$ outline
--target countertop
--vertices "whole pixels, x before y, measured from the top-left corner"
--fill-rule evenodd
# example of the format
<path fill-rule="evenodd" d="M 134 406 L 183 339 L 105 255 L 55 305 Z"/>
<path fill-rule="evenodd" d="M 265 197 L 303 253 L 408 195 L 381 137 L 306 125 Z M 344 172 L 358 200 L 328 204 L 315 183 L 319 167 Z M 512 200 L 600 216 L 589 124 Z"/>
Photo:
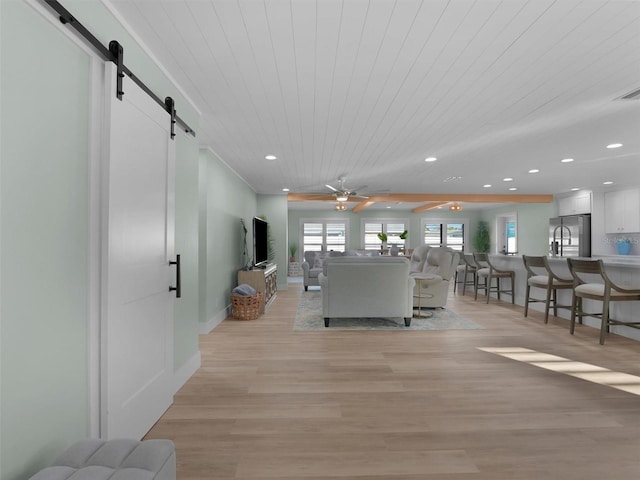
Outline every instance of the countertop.
<path fill-rule="evenodd" d="M 640 256 L 636 255 L 594 255 L 591 257 L 573 257 L 575 258 L 579 258 L 587 260 L 602 259 L 604 264 L 614 266 L 636 268 L 640 268 Z M 548 256 L 550 264 L 564 262 L 565 264 L 568 257 L 552 256 Z M 506 256 L 500 255 L 501 258 Z"/>
<path fill-rule="evenodd" d="M 640 255 L 595 255 L 591 257 L 574 257 L 588 260 L 593 259 L 602 259 L 604 264 L 619 267 L 640 268 Z M 522 255 L 513 255 L 491 254 L 492 259 L 503 261 L 513 261 L 522 262 Z M 552 256 L 548 256 L 549 262 L 552 264 L 566 263 L 568 257 Z"/>
<path fill-rule="evenodd" d="M 596 255 L 591 258 L 602 259 L 605 264 L 640 267 L 640 256 L 636 255 Z"/>

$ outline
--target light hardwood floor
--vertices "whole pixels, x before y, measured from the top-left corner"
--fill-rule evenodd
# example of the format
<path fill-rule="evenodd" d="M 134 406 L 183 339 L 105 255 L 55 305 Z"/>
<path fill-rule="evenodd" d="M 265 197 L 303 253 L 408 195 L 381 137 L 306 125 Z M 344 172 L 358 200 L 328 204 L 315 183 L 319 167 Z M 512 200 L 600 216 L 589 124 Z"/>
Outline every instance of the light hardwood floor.
<path fill-rule="evenodd" d="M 322 480 L 337 479 L 380 480 L 444 479 L 449 480 L 590 480 L 630 480 L 640 478 L 640 396 L 479 350 L 486 347 L 521 347 L 640 376 L 640 342 L 613 335 L 600 347 L 597 329 L 579 325 L 574 337 L 568 333 L 568 321 L 552 317 L 546 326 L 540 313 L 532 312 L 525 320 L 520 307 L 493 301 L 487 306 L 481 297 L 451 295 L 447 307 L 485 327 L 481 330 L 443 331 L 293 331 L 293 324 L 300 295 L 305 294 L 300 284 L 292 284 L 287 291 L 280 291 L 265 315 L 254 321 L 226 320 L 207 336 L 201 336 L 202 367 L 175 396 L 175 402 L 146 437 L 174 439 L 176 446 L 179 480 L 280 479 Z"/>

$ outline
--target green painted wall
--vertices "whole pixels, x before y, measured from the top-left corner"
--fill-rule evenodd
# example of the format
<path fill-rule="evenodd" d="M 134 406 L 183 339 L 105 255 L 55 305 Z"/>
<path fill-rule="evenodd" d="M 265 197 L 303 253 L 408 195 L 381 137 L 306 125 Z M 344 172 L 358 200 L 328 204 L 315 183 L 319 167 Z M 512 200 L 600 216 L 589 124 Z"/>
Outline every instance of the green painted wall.
<path fill-rule="evenodd" d="M 69 444 L 89 434 L 87 340 L 88 302 L 89 154 L 88 135 L 90 88 L 90 56 L 60 30 L 40 13 L 22 0 L 1 0 L 0 5 L 0 111 L 0 300 L 0 477 L 4 480 L 24 479 L 59 455 Z M 183 298 L 176 303 L 175 342 L 175 370 L 179 369 L 198 352 L 199 280 L 198 192 L 199 172 L 197 140 L 182 134 L 177 137 L 176 193 L 176 246 L 183 259 Z M 197 130 L 200 116 L 118 23 L 99 0 L 67 1 L 64 5 L 105 44 L 116 38 L 125 46 L 125 63 L 162 98 L 169 95 L 175 98 L 179 115 Z"/>
<path fill-rule="evenodd" d="M 286 195 L 258 195 L 257 199 L 258 203 L 258 216 L 264 215 L 269 224 L 271 234 L 276 255 L 274 261 L 278 266 L 278 272 L 277 279 L 278 289 L 282 290 L 287 289 L 288 247 L 288 233 L 287 231 L 288 225 L 287 199 Z"/>
<path fill-rule="evenodd" d="M 517 220 L 517 230 L 518 254 L 535 255 L 548 255 L 549 243 L 548 227 L 549 219 L 556 216 L 557 208 L 555 203 L 548 204 L 520 204 L 504 206 L 483 211 L 481 219 L 488 222 L 491 234 L 491 239 L 492 247 L 491 252 L 495 253 L 502 248 L 502 244 L 498 245 L 496 242 L 496 226 L 497 218 L 501 215 L 515 213 Z"/>
<path fill-rule="evenodd" d="M 244 219 L 245 224 L 249 232 L 247 236 L 247 246 L 250 257 L 252 249 L 251 219 L 257 214 L 256 193 L 225 164 L 221 161 L 209 150 L 200 150 L 200 172 L 202 179 L 200 186 L 200 216 L 202 220 L 200 227 L 200 239 L 204 244 L 201 249 L 200 268 L 204 274 L 200 276 L 201 284 L 201 305 L 205 312 L 200 314 L 200 322 L 207 322 L 224 314 L 230 302 L 231 291 L 237 284 L 237 271 L 243 266 L 242 251 L 242 230 L 240 219 Z"/>
<path fill-rule="evenodd" d="M 87 344 L 88 274 L 88 180 L 89 58 L 24 3 L 2 0 L 1 7 L 1 182 L 0 186 L 1 222 L 0 258 L 1 384 L 1 479 L 8 480 L 27 479 L 36 467 L 48 462 L 70 443 L 88 434 Z"/>
<path fill-rule="evenodd" d="M 198 216 L 200 220 L 199 233 L 199 249 L 200 331 L 206 331 L 219 320 L 225 317 L 230 303 L 231 290 L 237 285 L 237 271 L 252 260 L 252 220 L 254 216 L 265 215 L 270 225 L 276 251 L 276 262 L 282 266 L 278 278 L 278 286 L 282 289 L 286 288 L 287 203 L 285 195 L 259 195 L 227 165 L 223 162 L 209 149 L 201 149 L 199 156 L 199 199 Z M 248 255 L 243 257 L 244 244 L 241 218 L 247 229 L 246 246 Z"/>

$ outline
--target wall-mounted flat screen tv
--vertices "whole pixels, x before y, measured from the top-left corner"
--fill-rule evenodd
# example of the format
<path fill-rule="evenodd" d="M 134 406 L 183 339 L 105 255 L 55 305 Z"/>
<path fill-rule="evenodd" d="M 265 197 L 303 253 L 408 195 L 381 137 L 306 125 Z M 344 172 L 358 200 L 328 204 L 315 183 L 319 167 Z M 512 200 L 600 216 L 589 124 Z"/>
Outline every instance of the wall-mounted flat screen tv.
<path fill-rule="evenodd" d="M 253 221 L 253 250 L 254 266 L 260 267 L 262 266 L 266 266 L 268 262 L 268 223 L 264 220 L 254 216 Z"/>

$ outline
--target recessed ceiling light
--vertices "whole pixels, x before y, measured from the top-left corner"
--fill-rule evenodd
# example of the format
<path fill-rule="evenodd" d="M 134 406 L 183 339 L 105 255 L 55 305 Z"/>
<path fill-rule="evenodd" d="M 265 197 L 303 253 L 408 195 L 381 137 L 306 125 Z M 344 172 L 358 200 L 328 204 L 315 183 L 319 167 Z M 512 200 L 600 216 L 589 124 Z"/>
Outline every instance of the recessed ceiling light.
<path fill-rule="evenodd" d="M 606 181 L 602 183 L 605 185 L 610 185 L 614 183 L 611 181 Z"/>
<path fill-rule="evenodd" d="M 508 189 L 511 191 L 515 191 L 518 189 L 516 187 L 512 187 Z"/>
<path fill-rule="evenodd" d="M 570 191 L 576 191 L 580 190 L 580 188 L 575 187 L 570 189 L 572 190 Z"/>
<path fill-rule="evenodd" d="M 274 155 L 266 155 L 264 158 L 267 160 L 275 160 L 278 158 Z"/>
<path fill-rule="evenodd" d="M 387 209 L 390 209 L 392 207 L 390 206 L 386 206 Z"/>
<path fill-rule="evenodd" d="M 423 161 L 428 162 L 434 162 L 438 159 L 435 157 L 428 157 Z"/>
<path fill-rule="evenodd" d="M 291 190 L 288 188 L 283 188 L 282 191 L 284 192 L 288 192 Z"/>
<path fill-rule="evenodd" d="M 538 169 L 532 169 L 527 172 L 529 173 L 538 173 L 541 171 Z"/>
<path fill-rule="evenodd" d="M 493 186 L 490 184 L 486 184 L 482 186 L 484 187 L 482 188 L 489 188 Z"/>
<path fill-rule="evenodd" d="M 608 145 L 607 144 L 606 148 L 611 149 L 613 149 L 618 148 L 623 146 L 623 144 L 619 143 L 613 143 Z"/>
<path fill-rule="evenodd" d="M 507 177 L 503 179 L 503 181 L 508 182 L 513 181 L 513 178 Z"/>
<path fill-rule="evenodd" d="M 562 163 L 567 163 L 572 162 L 575 160 L 572 158 L 566 158 L 561 160 Z"/>

